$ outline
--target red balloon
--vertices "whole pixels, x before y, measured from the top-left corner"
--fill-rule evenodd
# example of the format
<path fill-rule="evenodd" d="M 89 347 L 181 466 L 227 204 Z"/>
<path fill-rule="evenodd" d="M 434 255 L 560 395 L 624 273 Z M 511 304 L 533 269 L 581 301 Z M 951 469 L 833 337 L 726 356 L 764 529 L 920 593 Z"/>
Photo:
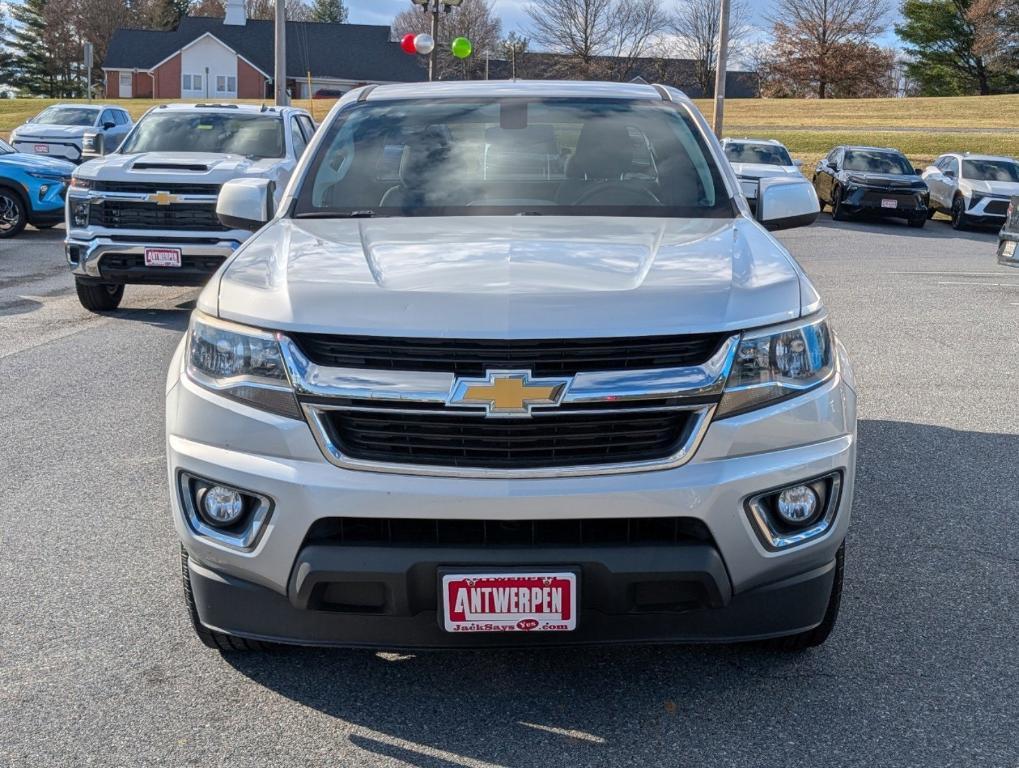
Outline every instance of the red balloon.
<path fill-rule="evenodd" d="M 415 34 L 406 34 L 401 40 L 400 45 L 403 51 L 408 54 L 416 55 L 415 40 Z"/>

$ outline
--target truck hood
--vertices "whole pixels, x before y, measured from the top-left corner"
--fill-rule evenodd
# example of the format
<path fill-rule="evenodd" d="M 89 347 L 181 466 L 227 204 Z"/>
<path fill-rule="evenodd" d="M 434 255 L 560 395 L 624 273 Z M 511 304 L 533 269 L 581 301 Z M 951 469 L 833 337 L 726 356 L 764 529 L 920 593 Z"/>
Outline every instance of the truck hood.
<path fill-rule="evenodd" d="M 76 174 L 79 178 L 98 180 L 121 180 L 130 179 L 155 182 L 186 182 L 220 184 L 232 179 L 248 175 L 265 176 L 281 159 L 270 159 L 255 160 L 239 155 L 207 153 L 150 152 L 152 153 L 126 154 L 114 153 L 81 165 Z"/>
<path fill-rule="evenodd" d="M 277 220 L 246 243 L 202 293 L 198 307 L 224 318 L 261 327 L 346 334 L 492 338 L 584 337 L 669 334 L 735 330 L 798 318 L 802 299 L 816 304 L 817 296 L 796 263 L 772 237 L 749 219 L 672 219 L 561 217 L 422 217 L 363 220 Z"/>
<path fill-rule="evenodd" d="M 12 141 L 21 141 L 35 139 L 50 139 L 57 140 L 80 139 L 86 131 L 96 131 L 95 127 L 89 126 L 49 125 L 26 123 L 15 129 L 12 133 Z"/>
<path fill-rule="evenodd" d="M 732 163 L 733 170 L 738 176 L 754 178 L 766 178 L 779 177 L 791 175 L 801 175 L 800 169 L 794 166 L 788 167 L 765 164 L 745 163 Z"/>

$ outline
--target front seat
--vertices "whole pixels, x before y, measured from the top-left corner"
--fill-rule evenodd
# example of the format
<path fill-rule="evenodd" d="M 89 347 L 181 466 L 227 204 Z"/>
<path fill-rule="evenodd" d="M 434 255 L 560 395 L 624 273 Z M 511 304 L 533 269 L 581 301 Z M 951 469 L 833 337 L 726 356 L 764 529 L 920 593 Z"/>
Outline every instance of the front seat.
<path fill-rule="evenodd" d="M 455 178 L 450 178 L 451 171 L 449 162 L 451 150 L 446 134 L 436 128 L 429 128 L 410 139 L 404 148 L 399 167 L 400 183 L 385 192 L 380 202 L 380 207 L 401 208 L 434 207 L 455 204 L 450 201 L 447 191 L 455 184 Z"/>
<path fill-rule="evenodd" d="M 575 152 L 567 161 L 565 169 L 566 180 L 560 187 L 556 202 L 561 205 L 572 205 L 599 182 L 620 181 L 633 165 L 633 141 L 626 126 L 614 120 L 593 119 L 584 125 L 579 136 Z"/>

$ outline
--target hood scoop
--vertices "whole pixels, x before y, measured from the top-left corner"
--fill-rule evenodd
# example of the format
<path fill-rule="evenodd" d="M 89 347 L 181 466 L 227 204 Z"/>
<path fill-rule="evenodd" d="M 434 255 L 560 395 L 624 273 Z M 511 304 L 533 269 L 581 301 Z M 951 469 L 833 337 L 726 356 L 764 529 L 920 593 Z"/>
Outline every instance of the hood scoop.
<path fill-rule="evenodd" d="M 131 167 L 135 170 L 158 170 L 181 171 L 206 172 L 209 170 L 209 166 L 205 164 L 187 163 L 150 162 L 138 161 Z"/>

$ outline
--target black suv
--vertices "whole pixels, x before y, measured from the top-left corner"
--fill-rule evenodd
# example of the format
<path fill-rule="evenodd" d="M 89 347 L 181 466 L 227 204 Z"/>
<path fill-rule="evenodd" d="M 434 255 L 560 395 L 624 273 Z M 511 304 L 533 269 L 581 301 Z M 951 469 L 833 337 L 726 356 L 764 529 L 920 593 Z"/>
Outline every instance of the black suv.
<path fill-rule="evenodd" d="M 853 215 L 865 213 L 905 219 L 911 227 L 922 228 L 929 216 L 929 189 L 920 174 L 900 151 L 888 148 L 840 146 L 833 149 L 815 168 L 813 183 L 822 207 L 830 204 L 834 220 L 845 220 Z"/>

